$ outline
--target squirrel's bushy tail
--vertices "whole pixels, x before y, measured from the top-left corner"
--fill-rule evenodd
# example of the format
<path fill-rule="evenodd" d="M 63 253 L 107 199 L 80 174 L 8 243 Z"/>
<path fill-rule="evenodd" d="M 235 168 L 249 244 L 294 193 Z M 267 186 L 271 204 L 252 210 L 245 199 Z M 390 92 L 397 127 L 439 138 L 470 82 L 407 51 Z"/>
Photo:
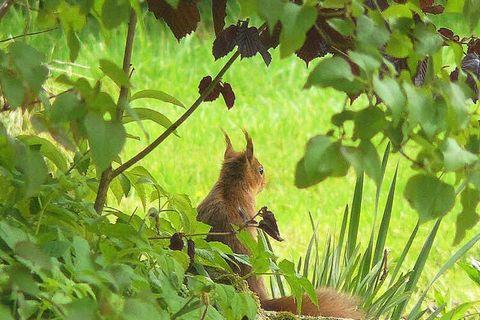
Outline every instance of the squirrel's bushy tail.
<path fill-rule="evenodd" d="M 303 296 L 301 313 L 302 315 L 332 317 L 341 318 L 356 319 L 360 320 L 364 319 L 364 314 L 359 309 L 357 299 L 348 295 L 337 292 L 332 289 L 317 289 L 318 306 L 314 305 L 307 296 Z M 261 302 L 262 308 L 269 311 L 287 311 L 296 314 L 297 310 L 296 304 L 293 297 L 285 297 L 277 299 L 267 300 Z"/>

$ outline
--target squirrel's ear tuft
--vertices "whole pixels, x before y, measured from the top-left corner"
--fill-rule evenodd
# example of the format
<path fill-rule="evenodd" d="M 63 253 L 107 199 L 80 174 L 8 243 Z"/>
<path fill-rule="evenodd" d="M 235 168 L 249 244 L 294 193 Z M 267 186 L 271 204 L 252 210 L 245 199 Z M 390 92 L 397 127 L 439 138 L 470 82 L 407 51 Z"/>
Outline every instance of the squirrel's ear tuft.
<path fill-rule="evenodd" d="M 233 147 L 230 139 L 227 133 L 223 130 L 222 130 L 224 134 L 226 143 L 226 149 L 224 154 L 224 158 L 226 159 L 231 157 L 233 156 L 235 152 L 233 149 Z"/>
<path fill-rule="evenodd" d="M 246 143 L 246 149 L 245 154 L 248 161 L 252 161 L 254 157 L 254 152 L 253 143 L 251 138 L 246 130 L 243 130 L 245 135 Z"/>

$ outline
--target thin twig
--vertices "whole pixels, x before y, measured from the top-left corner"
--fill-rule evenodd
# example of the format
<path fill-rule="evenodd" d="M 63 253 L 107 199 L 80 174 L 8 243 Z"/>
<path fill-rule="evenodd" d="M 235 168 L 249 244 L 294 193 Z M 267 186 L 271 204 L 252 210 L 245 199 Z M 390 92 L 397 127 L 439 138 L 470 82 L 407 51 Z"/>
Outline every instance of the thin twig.
<path fill-rule="evenodd" d="M 54 27 L 52 28 L 51 28 L 39 31 L 22 34 L 14 36 L 0 40 L 0 44 L 1 43 L 9 41 L 12 41 L 16 39 L 21 38 L 28 36 L 37 35 L 49 32 L 57 29 L 59 27 Z"/>

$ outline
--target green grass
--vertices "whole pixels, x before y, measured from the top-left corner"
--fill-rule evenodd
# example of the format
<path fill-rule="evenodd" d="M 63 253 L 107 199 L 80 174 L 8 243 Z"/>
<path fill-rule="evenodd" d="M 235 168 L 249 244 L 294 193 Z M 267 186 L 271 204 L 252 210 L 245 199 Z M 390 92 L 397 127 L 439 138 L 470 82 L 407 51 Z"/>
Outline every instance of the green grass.
<path fill-rule="evenodd" d="M 283 257 L 296 259 L 305 249 L 311 233 L 308 212 L 312 213 L 319 223 L 319 234 L 326 236 L 339 230 L 345 205 L 351 201 L 355 180 L 353 171 L 345 178 L 330 179 L 306 190 L 297 189 L 293 183 L 295 165 L 302 155 L 306 141 L 314 135 L 327 132 L 331 128 L 330 116 L 342 108 L 344 97 L 335 91 L 322 89 L 302 90 L 309 71 L 303 62 L 295 57 L 280 60 L 278 51 L 274 51 L 271 65 L 267 69 L 260 56 L 235 62 L 224 78 L 234 89 L 236 96 L 235 107 L 228 112 L 221 98 L 215 102 L 204 103 L 178 130 L 181 138 L 172 136 L 140 163 L 150 171 L 168 191 L 190 195 L 194 203 L 200 202 L 217 179 L 224 151 L 224 141 L 220 128 L 224 129 L 231 135 L 235 148 L 240 149 L 245 145 L 241 128 L 247 129 L 253 138 L 256 155 L 265 167 L 268 185 L 258 198 L 257 207 L 266 205 L 276 214 L 281 232 L 286 241 L 274 244 L 277 253 Z M 147 23 L 145 28 L 139 30 L 135 43 L 132 63 L 135 69 L 132 79 L 134 90 L 157 89 L 170 93 L 189 106 L 198 96 L 197 84 L 206 74 L 215 75 L 226 60 L 214 61 L 211 52 L 211 39 L 201 34 L 182 40 L 179 45 L 171 33 L 158 23 Z M 386 244 L 390 251 L 390 269 L 392 270 L 417 220 L 417 215 L 403 198 L 403 188 L 412 171 L 407 160 L 395 154 L 391 158 L 384 185 L 390 185 L 396 161 L 400 161 L 397 193 L 393 208 L 391 231 Z M 50 62 L 53 74 L 59 69 L 69 71 L 74 76 L 83 75 L 90 79 L 98 79 L 102 74 L 98 67 L 98 58 L 107 58 L 121 64 L 125 30 L 119 30 L 107 42 L 99 41 L 97 36 L 87 33 L 81 35 L 82 47 L 79 58 L 76 62 L 80 66 Z M 425 285 L 457 247 L 452 247 L 456 216 L 461 209 L 458 205 L 442 223 L 420 284 Z M 454 301 L 480 300 L 480 291 L 459 267 L 455 267 L 437 282 L 435 287 L 442 295 L 451 294 Z M 40 48 L 50 47 L 48 61 L 69 61 L 65 40 L 57 30 L 46 34 L 28 38 L 29 43 Z M 164 130 L 157 125 L 145 122 L 144 126 L 148 138 L 135 123 L 127 125 L 128 132 L 140 136 L 142 141 L 128 140 L 122 159 L 127 159 L 145 146 Z M 359 240 L 366 247 L 373 218 L 375 191 L 372 181 L 366 180 L 363 212 Z M 12 11 L 0 30 L 0 38 L 22 33 L 23 17 Z M 133 102 L 134 106 L 148 106 L 166 114 L 173 122 L 184 110 L 165 104 L 145 100 Z M 413 252 L 417 254 L 433 224 L 429 223 L 420 227 L 419 237 L 412 246 Z M 120 205 L 125 210 L 139 209 L 137 214 L 144 215 L 139 199 L 131 197 Z M 388 189 L 384 189 L 380 208 L 383 207 Z M 411 256 L 406 258 L 412 268 L 416 257 Z M 54 91 L 58 89 L 53 81 L 48 88 Z M 380 144 L 378 150 L 381 155 L 386 144 Z M 479 247 L 470 254 L 480 255 Z M 109 89 L 117 92 L 113 82 Z M 464 242 L 474 234 L 470 231 Z"/>

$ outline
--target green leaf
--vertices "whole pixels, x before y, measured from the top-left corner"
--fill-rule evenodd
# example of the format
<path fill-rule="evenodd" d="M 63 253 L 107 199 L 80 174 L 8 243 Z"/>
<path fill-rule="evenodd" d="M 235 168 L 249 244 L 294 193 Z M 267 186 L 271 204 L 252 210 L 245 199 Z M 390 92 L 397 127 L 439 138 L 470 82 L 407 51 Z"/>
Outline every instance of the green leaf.
<path fill-rule="evenodd" d="M 26 82 L 29 88 L 32 92 L 36 93 L 40 90 L 42 85 L 47 78 L 48 70 L 43 64 L 45 58 L 43 54 L 34 48 L 21 41 L 19 41 L 12 44 L 9 49 L 9 53 L 14 63 L 15 67 L 19 72 L 23 78 L 22 80 Z"/>
<path fill-rule="evenodd" d="M 9 247 L 13 250 L 15 248 L 16 244 L 25 241 L 29 240 L 29 237 L 26 232 L 21 229 L 17 227 L 13 226 L 5 221 L 0 221 L 0 239 L 2 239 L 7 245 Z"/>
<path fill-rule="evenodd" d="M 342 18 L 331 18 L 333 19 L 328 19 L 327 22 L 330 26 L 344 36 L 350 36 L 353 34 L 354 26 L 353 21 L 347 18 L 340 19 Z"/>
<path fill-rule="evenodd" d="M 343 155 L 354 168 L 358 175 L 365 173 L 379 186 L 381 179 L 381 166 L 380 159 L 376 150 L 376 149 L 370 141 L 366 140 L 362 140 L 358 148 L 348 147 L 342 147 L 341 151 Z"/>
<path fill-rule="evenodd" d="M 463 9 L 463 14 L 469 27 L 470 31 L 473 31 L 476 27 L 477 26 L 480 19 L 480 0 L 465 0 L 464 6 Z"/>
<path fill-rule="evenodd" d="M 132 108 L 131 111 L 134 112 L 136 117 L 140 120 L 149 120 L 153 121 L 167 129 L 168 128 L 172 125 L 172 123 L 166 116 L 159 112 L 151 109 L 145 108 Z M 136 120 L 132 117 L 128 115 L 126 115 L 122 120 L 124 124 L 129 123 Z"/>
<path fill-rule="evenodd" d="M 432 139 L 434 135 L 443 129 L 445 125 L 446 105 L 439 103 L 435 104 L 431 92 L 425 88 L 414 87 L 413 85 L 404 82 L 404 87 L 407 98 L 407 105 L 409 113 L 408 118 L 412 126 L 419 124 L 429 139 Z"/>
<path fill-rule="evenodd" d="M 127 0 L 105 0 L 102 7 L 101 15 L 101 19 L 104 25 L 108 29 L 112 29 L 117 27 L 123 23 L 127 23 L 130 13 L 130 2 Z"/>
<path fill-rule="evenodd" d="M 355 139 L 359 138 L 363 140 L 368 140 L 374 137 L 378 132 L 382 131 L 386 124 L 385 116 L 383 112 L 380 108 L 376 107 L 368 107 L 362 110 L 361 110 L 355 114 L 354 121 L 355 125 L 354 129 L 353 138 Z"/>
<path fill-rule="evenodd" d="M 281 19 L 282 23 L 282 28 L 280 36 L 280 56 L 283 58 L 293 53 L 301 48 L 306 38 L 307 31 L 312 27 L 316 20 L 317 15 L 317 11 L 315 7 L 306 5 L 302 6 L 289 2 L 284 5 L 283 15 Z"/>
<path fill-rule="evenodd" d="M 374 71 L 379 69 L 381 63 L 375 56 L 365 53 L 353 51 L 348 51 L 348 55 L 353 62 L 359 66 L 362 70 L 366 72 L 368 77 Z"/>
<path fill-rule="evenodd" d="M 358 81 L 355 81 L 351 68 L 347 61 L 339 57 L 330 57 L 320 61 L 310 74 L 305 87 L 308 88 L 312 86 L 325 87 L 332 87 L 338 90 L 350 93 L 358 93 L 362 87 Z"/>
<path fill-rule="evenodd" d="M 71 62 L 74 62 L 77 58 L 79 53 L 80 47 L 80 41 L 76 33 L 72 30 L 68 30 L 66 40 L 67 38 L 67 45 L 69 49 L 69 57 Z"/>
<path fill-rule="evenodd" d="M 478 157 L 472 153 L 466 150 L 459 146 L 455 139 L 451 138 L 447 138 L 442 146 L 442 150 L 444 158 L 444 162 L 445 170 L 450 171 L 454 171 L 465 168 L 465 167 L 470 165 L 477 161 Z"/>
<path fill-rule="evenodd" d="M 477 225 L 480 220 L 480 216 L 477 214 L 476 209 L 479 203 L 480 199 L 480 195 L 478 191 L 467 186 L 462 192 L 461 197 L 462 211 L 458 214 L 456 222 L 456 232 L 454 241 L 454 245 L 459 244 L 461 240 L 465 237 L 466 231 L 472 228 Z"/>
<path fill-rule="evenodd" d="M 324 136 L 316 136 L 308 141 L 304 158 L 301 159 L 297 165 L 295 180 L 296 187 L 305 188 L 321 181 L 330 176 L 343 176 L 347 173 L 349 166 L 348 164 L 341 154 L 339 143 L 332 142 L 330 137 Z"/>
<path fill-rule="evenodd" d="M 437 51 L 442 47 L 443 41 L 441 37 L 433 25 L 428 25 L 418 24 L 414 30 L 414 35 L 417 40 L 415 43 L 415 52 L 421 56 L 433 55 Z"/>
<path fill-rule="evenodd" d="M 50 257 L 42 250 L 38 246 L 33 243 L 29 241 L 21 241 L 16 243 L 14 251 L 16 255 L 22 258 L 31 262 L 33 266 L 41 267 L 42 268 L 47 269 L 51 268 Z"/>
<path fill-rule="evenodd" d="M 369 17 L 365 15 L 361 15 L 357 20 L 357 31 L 356 29 L 357 36 L 357 40 L 360 48 L 369 51 L 374 48 L 378 48 L 384 45 L 388 40 L 389 34 L 385 27 L 383 23 L 381 24 L 375 22 Z"/>
<path fill-rule="evenodd" d="M 176 105 L 185 108 L 185 105 L 180 101 L 174 97 L 170 95 L 169 94 L 159 90 L 152 90 L 148 89 L 150 90 L 142 90 L 137 92 L 131 96 L 130 101 L 137 100 L 135 99 L 149 98 L 158 100 Z"/>
<path fill-rule="evenodd" d="M 122 312 L 126 319 L 167 319 L 166 314 L 157 308 L 157 304 L 150 301 L 144 299 L 134 298 L 130 298 L 125 301 L 124 307 Z"/>
<path fill-rule="evenodd" d="M 119 67 L 114 63 L 108 60 L 104 59 L 100 59 L 100 68 L 104 73 L 106 75 L 114 81 L 119 87 L 123 86 L 128 87 L 130 86 L 129 79 L 126 73 Z"/>
<path fill-rule="evenodd" d="M 452 186 L 439 180 L 438 178 L 424 174 L 417 174 L 409 179 L 406 185 L 404 193 L 405 198 L 409 201 L 410 205 L 418 212 L 419 216 L 420 222 L 424 222 L 441 217 L 451 210 L 453 208 L 455 201 L 455 192 Z"/>
<path fill-rule="evenodd" d="M 1 89 L 10 106 L 15 107 L 13 108 L 19 107 L 22 103 L 24 99 L 25 90 L 22 83 L 21 79 L 15 74 L 4 68 L 0 68 L 0 81 Z"/>
<path fill-rule="evenodd" d="M 406 35 L 395 30 L 391 35 L 390 39 L 386 48 L 386 51 L 390 56 L 398 58 L 405 58 L 411 55 L 413 49 L 413 45 L 409 37 Z"/>
<path fill-rule="evenodd" d="M 401 118 L 405 107 L 406 101 L 405 95 L 404 95 L 398 82 L 390 77 L 385 77 L 381 80 L 377 77 L 373 77 L 373 86 L 376 93 L 383 101 L 387 107 L 391 112 L 394 125 L 397 125 Z"/>
<path fill-rule="evenodd" d="M 109 167 L 111 163 L 118 155 L 121 151 L 126 139 L 125 129 L 121 123 L 110 121 L 105 121 L 100 115 L 93 113 L 88 113 L 84 120 L 84 124 L 86 129 L 93 160 L 100 170 L 102 171 Z"/>
<path fill-rule="evenodd" d="M 393 4 L 391 5 L 385 10 L 382 13 L 383 16 L 388 19 L 391 18 L 412 18 L 412 12 L 411 7 L 408 3 L 406 4 Z"/>
<path fill-rule="evenodd" d="M 84 116 L 86 112 L 86 108 L 82 104 L 80 100 L 77 95 L 71 92 L 67 92 L 58 96 L 55 100 L 50 111 L 50 116 L 52 121 L 57 122 L 67 122 L 75 120 L 80 118 Z"/>
<path fill-rule="evenodd" d="M 56 167 L 62 171 L 67 171 L 67 162 L 66 158 L 59 148 L 49 141 L 44 138 L 38 136 L 28 135 L 21 135 L 17 138 L 24 143 L 30 146 L 36 145 L 40 145 L 40 152 L 47 158 L 55 164 Z"/>
<path fill-rule="evenodd" d="M 36 145 L 21 148 L 17 164 L 19 168 L 22 173 L 22 179 L 24 183 L 23 189 L 23 196 L 28 197 L 37 194 L 40 190 L 41 185 L 43 184 L 47 177 L 48 172 L 47 167 L 43 158 L 39 151 L 42 146 Z"/>
<path fill-rule="evenodd" d="M 0 304 L 0 318 L 6 320 L 14 320 L 14 317 L 12 316 L 8 307 L 2 304 Z"/>

